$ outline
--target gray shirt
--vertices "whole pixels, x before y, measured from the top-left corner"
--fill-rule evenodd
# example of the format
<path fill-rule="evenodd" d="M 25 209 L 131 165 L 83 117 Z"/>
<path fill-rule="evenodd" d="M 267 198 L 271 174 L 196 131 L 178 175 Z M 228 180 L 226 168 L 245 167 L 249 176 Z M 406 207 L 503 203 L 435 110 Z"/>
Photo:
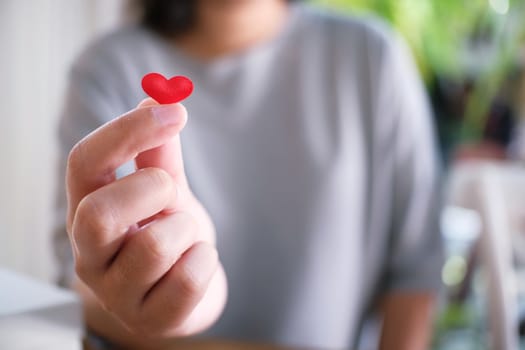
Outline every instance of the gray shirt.
<path fill-rule="evenodd" d="M 227 338 L 256 340 L 318 348 L 344 348 L 353 346 L 363 320 L 379 295 L 395 290 L 435 290 L 440 284 L 441 248 L 438 220 L 439 211 L 438 172 L 430 114 L 423 88 L 407 49 L 385 26 L 371 19 L 344 18 L 299 6 L 294 7 L 288 25 L 274 40 L 234 55 L 207 62 L 192 58 L 173 45 L 139 26 L 125 27 L 91 45 L 79 58 L 72 69 L 69 92 L 60 126 L 62 169 L 68 152 L 77 141 L 93 129 L 132 108 L 144 97 L 140 84 L 143 75 L 154 70 L 167 76 L 186 75 L 192 78 L 196 87 L 193 95 L 184 102 L 189 112 L 189 121 L 181 136 L 188 179 L 195 194 L 209 211 L 216 225 L 218 248 L 229 281 L 229 299 L 223 315 L 208 334 Z M 65 230 L 61 226 L 56 235 L 55 246 L 63 268 L 63 279 L 71 276 L 72 260 Z M 63 225 L 65 198 L 61 183 L 58 217 Z"/>

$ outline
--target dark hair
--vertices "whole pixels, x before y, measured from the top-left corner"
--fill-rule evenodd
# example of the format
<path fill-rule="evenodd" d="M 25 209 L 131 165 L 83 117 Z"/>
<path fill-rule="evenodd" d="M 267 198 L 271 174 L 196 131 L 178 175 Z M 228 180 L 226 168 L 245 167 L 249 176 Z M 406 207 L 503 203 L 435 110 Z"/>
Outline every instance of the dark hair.
<path fill-rule="evenodd" d="M 139 11 L 142 25 L 164 36 L 172 37 L 190 30 L 194 24 L 197 0 L 135 0 L 135 5 Z M 297 0 L 285 0 L 291 2 Z"/>

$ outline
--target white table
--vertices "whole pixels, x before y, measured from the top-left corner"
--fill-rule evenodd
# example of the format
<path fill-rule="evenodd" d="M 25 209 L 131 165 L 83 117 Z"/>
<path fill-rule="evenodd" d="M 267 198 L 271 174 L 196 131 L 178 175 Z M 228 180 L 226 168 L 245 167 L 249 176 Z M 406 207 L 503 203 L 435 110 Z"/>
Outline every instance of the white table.
<path fill-rule="evenodd" d="M 0 268 L 0 349 L 19 350 L 44 350 L 48 349 L 59 350 L 81 350 L 82 329 L 81 310 L 79 301 L 74 293 L 32 279 L 9 270 Z"/>

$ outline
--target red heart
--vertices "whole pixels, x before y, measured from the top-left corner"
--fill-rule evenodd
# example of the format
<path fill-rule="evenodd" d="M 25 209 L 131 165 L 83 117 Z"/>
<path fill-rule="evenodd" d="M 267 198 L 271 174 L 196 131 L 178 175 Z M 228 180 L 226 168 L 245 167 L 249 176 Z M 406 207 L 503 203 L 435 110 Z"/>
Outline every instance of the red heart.
<path fill-rule="evenodd" d="M 190 96 L 193 90 L 193 83 L 189 78 L 182 76 L 175 76 L 168 80 L 163 75 L 156 73 L 149 73 L 144 76 L 142 80 L 142 88 L 147 94 L 161 104 L 170 104 L 179 102 Z"/>

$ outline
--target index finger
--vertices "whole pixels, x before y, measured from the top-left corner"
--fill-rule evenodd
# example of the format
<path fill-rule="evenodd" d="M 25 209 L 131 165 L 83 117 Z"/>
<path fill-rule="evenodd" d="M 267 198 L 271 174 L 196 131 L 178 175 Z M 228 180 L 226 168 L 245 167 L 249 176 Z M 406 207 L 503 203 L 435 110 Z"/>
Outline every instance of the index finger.
<path fill-rule="evenodd" d="M 135 109 L 103 125 L 76 144 L 69 155 L 66 174 L 66 182 L 68 198 L 68 205 L 67 226 L 70 231 L 76 209 L 81 199 L 88 194 L 101 187 L 115 180 L 115 170 L 124 163 L 135 158 L 140 153 L 161 146 L 179 133 L 186 123 L 187 115 L 185 108 L 180 104 L 151 106 Z"/>

